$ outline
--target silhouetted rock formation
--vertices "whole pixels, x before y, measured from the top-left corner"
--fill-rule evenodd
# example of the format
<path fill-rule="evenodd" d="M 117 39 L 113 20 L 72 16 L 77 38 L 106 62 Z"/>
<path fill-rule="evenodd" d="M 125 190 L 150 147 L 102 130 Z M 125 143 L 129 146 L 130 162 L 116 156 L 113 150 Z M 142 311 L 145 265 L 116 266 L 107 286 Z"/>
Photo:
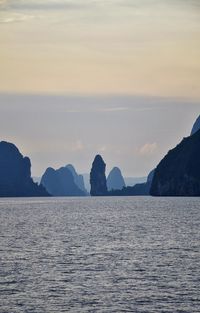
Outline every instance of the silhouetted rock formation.
<path fill-rule="evenodd" d="M 31 175 L 31 163 L 29 157 L 23 157 L 16 146 L 14 144 L 3 141 L 0 144 L 0 197 L 21 197 L 50 196 L 42 185 L 38 186 L 38 184 L 33 182 Z"/>
<path fill-rule="evenodd" d="M 107 188 L 105 172 L 106 165 L 100 155 L 97 155 L 94 160 L 92 166 L 92 168 L 90 174 L 90 178 L 91 190 L 90 192 L 91 196 L 103 196 L 107 195 Z"/>
<path fill-rule="evenodd" d="M 88 193 L 85 187 L 84 182 L 83 175 L 78 174 L 75 169 L 73 165 L 69 164 L 65 167 L 68 168 L 70 170 L 74 178 L 74 181 L 78 188 L 83 191 L 85 195 L 88 195 Z"/>
<path fill-rule="evenodd" d="M 52 168 L 47 168 L 47 169 L 43 175 L 41 181 L 41 183 L 52 196 L 85 196 L 85 193 L 75 184 L 73 175 L 70 170 L 66 167 L 62 167 L 57 170 L 56 170 Z"/>
<path fill-rule="evenodd" d="M 200 130 L 191 136 L 183 139 L 181 143 L 171 150 L 168 153 L 159 164 L 156 169 L 155 172 L 151 187 L 150 194 L 154 196 L 200 196 Z"/>
<path fill-rule="evenodd" d="M 191 135 L 192 135 L 197 132 L 200 128 L 200 115 L 196 120 L 192 128 Z"/>
<path fill-rule="evenodd" d="M 125 188 L 125 184 L 124 179 L 121 173 L 121 171 L 118 167 L 114 167 L 109 174 L 107 178 L 107 185 L 108 191 L 115 190 L 119 190 L 123 189 L 124 186 Z"/>

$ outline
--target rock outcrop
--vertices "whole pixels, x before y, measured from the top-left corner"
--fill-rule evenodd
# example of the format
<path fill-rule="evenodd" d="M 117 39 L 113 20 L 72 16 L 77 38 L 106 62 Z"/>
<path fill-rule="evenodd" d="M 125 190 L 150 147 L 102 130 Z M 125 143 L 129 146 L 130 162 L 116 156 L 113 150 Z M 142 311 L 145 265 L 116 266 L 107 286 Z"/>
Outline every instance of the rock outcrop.
<path fill-rule="evenodd" d="M 92 168 L 90 174 L 90 180 L 91 190 L 90 192 L 91 196 L 103 196 L 107 195 L 107 186 L 105 173 L 106 165 L 100 155 L 97 155 L 94 160 L 92 166 Z"/>
<path fill-rule="evenodd" d="M 150 194 L 154 196 L 200 196 L 200 129 L 191 136 L 183 139 L 181 143 L 171 150 L 168 153 L 162 160 L 157 167 L 155 171 L 150 191 Z"/>
<path fill-rule="evenodd" d="M 107 178 L 107 185 L 108 191 L 115 190 L 120 190 L 124 188 L 125 186 L 125 182 L 120 169 L 118 167 L 114 167 L 109 174 Z"/>
<path fill-rule="evenodd" d="M 195 134 L 200 128 L 200 115 L 196 120 L 193 126 L 191 131 L 191 135 Z"/>
<path fill-rule="evenodd" d="M 73 165 L 69 164 L 65 167 L 68 168 L 70 170 L 74 178 L 74 181 L 78 188 L 83 191 L 85 195 L 88 195 L 88 193 L 86 189 L 84 184 L 84 180 L 83 175 L 78 174 L 75 169 Z"/>
<path fill-rule="evenodd" d="M 3 141 L 0 144 L 0 197 L 24 197 L 49 196 L 48 192 L 46 191 L 44 187 L 33 182 L 31 175 L 31 163 L 29 157 L 23 157 L 16 146 L 14 144 Z"/>
<path fill-rule="evenodd" d="M 73 175 L 70 170 L 66 167 L 62 167 L 56 170 L 50 167 L 49 167 L 42 176 L 41 183 L 52 196 L 85 196 L 85 192 L 82 191 L 75 183 Z"/>

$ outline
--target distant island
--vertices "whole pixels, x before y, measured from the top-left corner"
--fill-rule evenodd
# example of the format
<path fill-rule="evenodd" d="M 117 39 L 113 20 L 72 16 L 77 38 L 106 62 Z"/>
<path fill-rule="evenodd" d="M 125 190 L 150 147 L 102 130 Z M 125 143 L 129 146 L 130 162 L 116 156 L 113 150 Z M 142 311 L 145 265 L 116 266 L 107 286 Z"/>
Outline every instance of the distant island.
<path fill-rule="evenodd" d="M 116 165 L 111 171 L 106 179 L 106 164 L 101 155 L 96 155 L 92 164 L 90 175 L 82 175 L 78 174 L 73 165 L 69 164 L 58 169 L 51 168 L 47 168 L 41 179 L 39 183 L 34 182 L 31 176 L 31 163 L 29 158 L 23 156 L 14 144 L 4 141 L 0 141 L 0 197 L 30 197 L 61 196 L 69 196 L 84 197 L 89 195 L 85 187 L 84 177 L 86 177 L 90 183 L 90 196 L 140 196 L 144 195 L 159 196 L 200 196 L 200 115 L 193 125 L 191 133 L 189 137 L 183 139 L 174 149 L 170 150 L 157 166 L 157 167 L 150 172 L 145 182 L 137 183 L 132 186 L 126 186 L 125 180 L 120 169 Z"/>
<path fill-rule="evenodd" d="M 126 186 L 125 181 L 122 175 L 121 171 L 118 167 L 114 167 L 110 172 L 107 178 L 107 185 L 108 191 L 116 190 L 120 190 L 124 188 Z"/>
<path fill-rule="evenodd" d="M 52 168 L 47 168 L 41 179 L 41 183 L 52 196 L 86 196 L 87 192 L 84 186 L 83 178 L 82 176 L 77 174 L 77 173 L 72 165 L 67 165 L 56 170 Z"/>

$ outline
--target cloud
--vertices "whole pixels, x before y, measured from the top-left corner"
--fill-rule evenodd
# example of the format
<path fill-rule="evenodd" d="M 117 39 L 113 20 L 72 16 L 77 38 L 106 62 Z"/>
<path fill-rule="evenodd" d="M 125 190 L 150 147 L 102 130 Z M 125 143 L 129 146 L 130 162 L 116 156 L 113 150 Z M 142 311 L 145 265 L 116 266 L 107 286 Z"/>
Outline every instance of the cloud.
<path fill-rule="evenodd" d="M 111 107 L 109 108 L 103 108 L 98 110 L 101 112 L 115 112 L 126 111 L 130 109 L 127 107 Z"/>
<path fill-rule="evenodd" d="M 89 106 L 91 107 L 85 107 L 72 109 L 72 108 L 63 110 L 66 113 L 108 113 L 121 112 L 130 110 L 130 108 L 126 107 L 96 107 L 96 108 Z"/>
<path fill-rule="evenodd" d="M 141 146 L 138 150 L 139 155 L 144 156 L 148 156 L 154 154 L 157 149 L 158 148 L 157 143 L 148 143 L 144 144 L 142 147 Z"/>
<path fill-rule="evenodd" d="M 46 1 L 36 0 L 35 1 L 19 0 L 8 1 L 4 0 L 0 0 L 0 5 L 6 8 L 13 10 L 19 10 L 24 11 L 33 10 L 31 11 L 38 10 L 46 10 L 44 11 L 51 10 L 60 10 L 69 9 L 67 10 L 81 9 L 88 8 L 89 4 L 91 6 L 92 2 L 91 1 L 85 2 L 83 5 L 83 2 L 78 0 L 74 1 L 66 0 L 50 0 Z"/>
<path fill-rule="evenodd" d="M 22 22 L 29 20 L 36 19 L 34 18 L 39 18 L 38 16 L 27 14 L 13 13 L 15 14 L 9 14 L 9 16 L 1 17 L 0 18 L 0 23 L 5 23 L 5 24 L 9 23 Z"/>
<path fill-rule="evenodd" d="M 80 141 L 82 140 L 77 140 L 76 142 L 71 145 L 70 150 L 73 151 L 82 151 L 84 148 L 84 146 L 82 142 Z"/>
<path fill-rule="evenodd" d="M 103 146 L 100 146 L 97 150 L 100 152 L 105 152 L 107 149 L 106 145 L 101 145 Z"/>
<path fill-rule="evenodd" d="M 41 19 L 45 19 L 45 15 L 49 20 L 49 16 L 45 13 L 52 11 L 54 15 L 53 20 L 59 22 L 60 18 L 54 14 L 57 11 L 62 12 L 66 10 L 86 10 L 91 8 L 91 4 L 90 1 L 83 4 L 80 0 L 73 1 L 69 0 L 62 0 L 58 1 L 52 0 L 43 1 L 39 0 L 34 1 L 16 0 L 9 1 L 5 0 L 0 0 L 0 8 L 1 12 L 0 19 L 0 23 L 5 23 L 25 22 L 28 20 L 37 18 Z M 51 18 L 52 21 L 52 15 Z"/>

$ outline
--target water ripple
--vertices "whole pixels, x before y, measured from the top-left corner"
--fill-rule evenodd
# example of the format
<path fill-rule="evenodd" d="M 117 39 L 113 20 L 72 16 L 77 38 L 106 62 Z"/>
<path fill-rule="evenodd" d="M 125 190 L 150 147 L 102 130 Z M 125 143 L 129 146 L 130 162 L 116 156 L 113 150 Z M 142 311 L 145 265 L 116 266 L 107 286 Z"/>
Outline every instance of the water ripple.
<path fill-rule="evenodd" d="M 120 313 L 124 312 L 143 313 L 200 313 L 200 294 L 199 290 L 200 276 L 200 200 L 196 198 L 160 198 L 135 197 L 131 198 L 89 198 L 13 199 L 0 199 L 0 313 L 56 313 L 67 312 L 76 313 L 81 312 Z"/>

